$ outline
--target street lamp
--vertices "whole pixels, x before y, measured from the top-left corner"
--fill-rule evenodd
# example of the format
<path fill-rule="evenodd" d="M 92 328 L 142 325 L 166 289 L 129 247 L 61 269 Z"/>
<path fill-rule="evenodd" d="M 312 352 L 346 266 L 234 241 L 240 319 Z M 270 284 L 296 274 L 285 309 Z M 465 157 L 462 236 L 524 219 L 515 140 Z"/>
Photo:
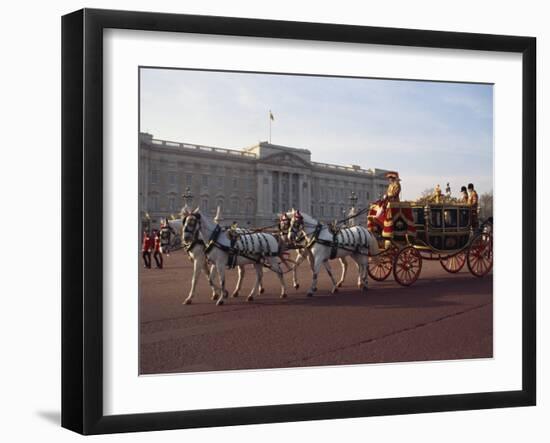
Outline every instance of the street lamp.
<path fill-rule="evenodd" d="M 148 212 L 145 212 L 143 217 L 142 220 L 142 231 L 147 231 L 148 233 L 151 229 L 151 218 Z"/>
<path fill-rule="evenodd" d="M 182 198 L 185 206 L 190 207 L 191 207 L 193 198 L 194 197 L 191 192 L 189 186 L 187 186 L 185 190 L 184 194 L 182 194 Z"/>
<path fill-rule="evenodd" d="M 349 197 L 351 208 L 355 208 L 358 200 L 358 198 L 355 192 L 356 191 L 352 191 L 350 197 Z"/>

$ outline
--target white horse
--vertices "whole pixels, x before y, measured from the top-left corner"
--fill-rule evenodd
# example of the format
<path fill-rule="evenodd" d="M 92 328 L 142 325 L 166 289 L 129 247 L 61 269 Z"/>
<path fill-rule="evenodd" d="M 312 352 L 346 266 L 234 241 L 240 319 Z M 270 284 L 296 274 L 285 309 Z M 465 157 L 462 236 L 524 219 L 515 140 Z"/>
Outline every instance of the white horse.
<path fill-rule="evenodd" d="M 213 264 L 218 275 L 221 291 L 225 294 L 225 270 L 231 259 L 236 266 L 251 264 L 255 267 L 256 274 L 256 281 L 246 300 L 252 301 L 255 294 L 260 293 L 260 287 L 263 274 L 263 268 L 264 264 L 277 274 L 281 285 L 281 299 L 287 296 L 281 266 L 281 249 L 277 240 L 272 234 L 262 233 L 241 233 L 232 241 L 229 236 L 230 231 L 223 231 L 220 225 L 215 222 L 197 208 L 186 217 L 183 228 L 184 240 L 198 233 L 206 245 L 205 252 L 209 261 Z M 223 297 L 218 297 L 217 304 L 223 304 Z"/>
<path fill-rule="evenodd" d="M 181 214 L 183 218 L 167 220 L 168 236 L 164 237 L 164 241 L 163 250 L 172 250 L 174 246 L 174 241 L 177 234 L 182 240 L 182 246 L 193 263 L 193 272 L 190 291 L 187 297 L 184 301 L 184 304 L 190 304 L 195 294 L 197 282 L 201 272 L 204 272 L 205 276 L 212 291 L 212 300 L 216 300 L 220 296 L 227 297 L 227 292 L 222 293 L 220 289 L 215 286 L 214 281 L 216 269 L 213 265 L 209 270 L 207 262 L 204 243 L 197 234 L 191 237 L 187 236 L 187 241 L 184 237 L 183 228 L 185 217 L 192 212 L 188 207 L 183 207 Z M 244 266 L 238 266 L 238 277 L 237 286 L 231 295 L 237 297 L 244 277 Z M 260 285 L 260 294 L 264 288 Z"/>
<path fill-rule="evenodd" d="M 293 242 L 288 241 L 288 236 L 292 215 L 295 210 L 293 209 L 292 211 L 284 212 L 279 216 L 278 228 L 282 238 L 286 238 L 288 247 L 291 248 L 296 249 L 296 255 L 294 265 L 292 269 L 293 288 L 298 289 L 300 285 L 297 276 L 297 269 L 307 258 L 307 260 L 313 273 L 313 258 L 310 249 L 305 247 L 305 237 L 296 237 Z M 324 264 L 325 268 L 331 279 L 333 284 L 337 287 L 341 287 L 345 280 L 348 264 L 345 257 L 340 257 L 339 259 L 342 268 L 341 279 L 336 283 L 327 261 Z"/>
<path fill-rule="evenodd" d="M 309 249 L 313 258 L 313 276 L 312 283 L 307 295 L 311 297 L 317 289 L 317 280 L 321 265 L 331 259 L 349 256 L 357 263 L 359 273 L 358 286 L 364 290 L 368 289 L 368 253 L 378 254 L 378 244 L 375 237 L 365 228 L 361 226 L 356 226 L 343 228 L 334 234 L 329 230 L 327 226 L 320 223 L 312 217 L 306 214 L 302 214 L 298 211 L 293 211 L 288 237 L 291 242 L 301 233 L 307 237 Z M 332 293 L 336 292 L 337 287 L 331 274 L 330 267 L 325 266 L 333 283 Z"/>
<path fill-rule="evenodd" d="M 193 264 L 193 272 L 190 291 L 188 296 L 184 301 L 185 304 L 190 304 L 195 292 L 197 282 L 201 271 L 203 271 L 210 287 L 212 291 L 212 299 L 218 298 L 217 288 L 215 287 L 211 273 L 208 267 L 204 250 L 205 248 L 204 243 L 199 239 L 187 239 L 187 241 L 183 239 L 183 219 L 167 220 L 170 231 L 169 243 L 162 247 L 168 250 L 172 249 L 176 233 L 182 240 L 182 245 L 191 260 Z M 182 212 L 182 215 L 185 216 L 185 208 Z"/>

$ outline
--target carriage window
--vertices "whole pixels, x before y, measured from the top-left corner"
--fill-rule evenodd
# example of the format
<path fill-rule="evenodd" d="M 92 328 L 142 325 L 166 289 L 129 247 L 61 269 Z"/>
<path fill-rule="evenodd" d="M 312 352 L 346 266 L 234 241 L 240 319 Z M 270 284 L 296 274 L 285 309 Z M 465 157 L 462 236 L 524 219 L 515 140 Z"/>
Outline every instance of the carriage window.
<path fill-rule="evenodd" d="M 468 209 L 460 209 L 459 214 L 459 224 L 461 227 L 465 227 L 469 226 L 470 210 Z"/>
<path fill-rule="evenodd" d="M 425 221 L 425 219 L 424 208 L 414 208 L 413 211 L 414 223 L 418 225 L 424 225 Z"/>
<path fill-rule="evenodd" d="M 456 209 L 445 209 L 444 214 L 444 216 L 445 226 L 453 228 L 453 227 L 457 227 L 457 218 L 458 218 Z"/>
<path fill-rule="evenodd" d="M 434 227 L 438 228 L 442 227 L 442 210 L 440 209 L 433 209 L 432 207 L 430 214 L 430 224 Z"/>

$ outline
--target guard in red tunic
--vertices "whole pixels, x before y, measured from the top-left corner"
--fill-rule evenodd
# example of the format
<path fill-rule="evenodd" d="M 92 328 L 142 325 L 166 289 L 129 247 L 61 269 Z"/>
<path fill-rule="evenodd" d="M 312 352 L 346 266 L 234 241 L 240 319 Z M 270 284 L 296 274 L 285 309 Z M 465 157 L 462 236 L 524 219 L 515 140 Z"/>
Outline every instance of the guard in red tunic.
<path fill-rule="evenodd" d="M 151 268 L 151 250 L 153 246 L 151 235 L 146 231 L 143 232 L 142 247 L 142 256 L 144 263 L 144 267 L 147 268 Z"/>
<path fill-rule="evenodd" d="M 153 242 L 154 253 L 153 255 L 158 269 L 162 269 L 163 267 L 163 259 L 162 255 L 161 246 L 160 232 L 156 230 L 154 231 Z"/>

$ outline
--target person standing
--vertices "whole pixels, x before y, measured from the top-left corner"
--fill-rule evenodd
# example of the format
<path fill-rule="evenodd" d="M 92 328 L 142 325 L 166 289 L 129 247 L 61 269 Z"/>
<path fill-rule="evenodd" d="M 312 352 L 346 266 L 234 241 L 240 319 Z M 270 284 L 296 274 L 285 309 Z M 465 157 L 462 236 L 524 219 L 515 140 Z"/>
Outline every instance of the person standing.
<path fill-rule="evenodd" d="M 144 268 L 151 268 L 151 248 L 152 244 L 151 241 L 151 237 L 148 231 L 144 231 L 143 233 L 142 246 L 142 257 L 144 264 Z"/>
<path fill-rule="evenodd" d="M 469 198 L 466 186 L 462 186 L 461 189 L 461 194 L 459 202 L 462 203 L 468 203 L 469 199 Z"/>
<path fill-rule="evenodd" d="M 156 263 L 156 267 L 159 269 L 163 269 L 163 260 L 161 248 L 161 242 L 160 235 L 159 231 L 155 230 L 154 232 L 153 241 L 154 254 L 153 255 Z"/>
<path fill-rule="evenodd" d="M 433 198 L 433 202 L 437 204 L 442 203 L 442 193 L 441 188 L 439 184 L 437 184 L 434 190 Z"/>
<path fill-rule="evenodd" d="M 472 208 L 472 228 L 478 228 L 479 224 L 478 215 L 478 210 L 479 200 L 477 192 L 476 192 L 472 183 L 468 183 L 468 203 Z"/>

